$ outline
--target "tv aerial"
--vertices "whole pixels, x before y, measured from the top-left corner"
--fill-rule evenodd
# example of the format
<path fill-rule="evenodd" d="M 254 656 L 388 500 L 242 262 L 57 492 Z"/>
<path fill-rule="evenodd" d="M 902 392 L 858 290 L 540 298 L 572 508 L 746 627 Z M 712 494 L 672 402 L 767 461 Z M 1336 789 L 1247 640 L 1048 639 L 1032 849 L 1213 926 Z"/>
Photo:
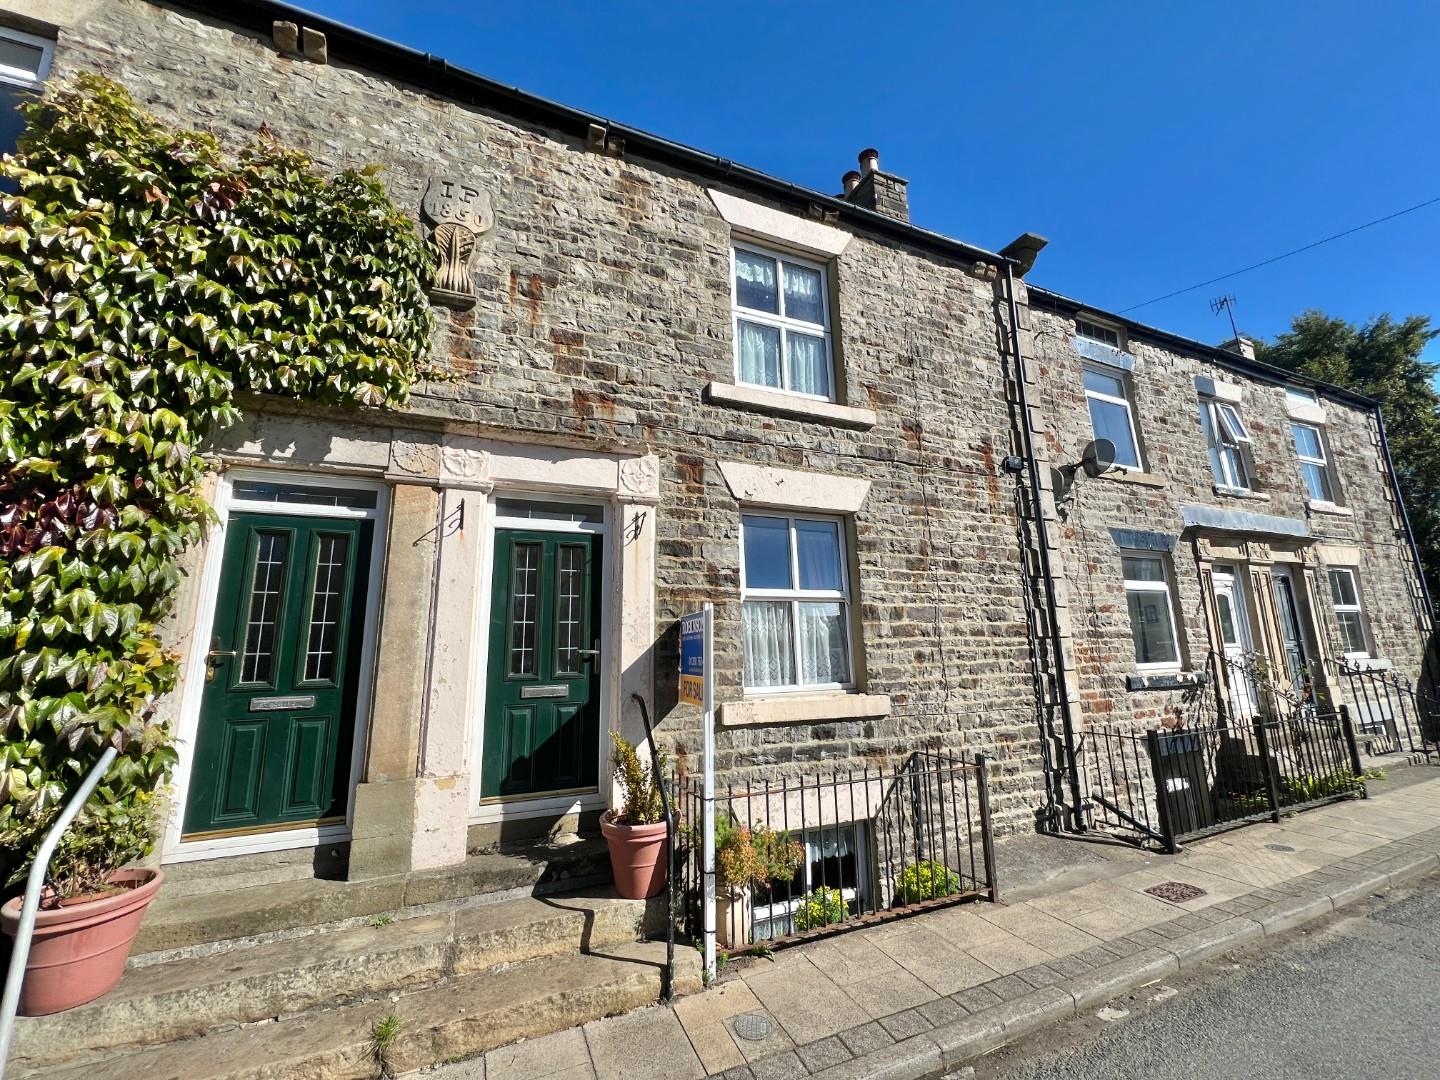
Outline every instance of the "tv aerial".
<path fill-rule="evenodd" d="M 1210 308 L 1213 314 L 1218 315 L 1223 311 L 1227 314 L 1232 330 L 1232 339 L 1238 339 L 1239 335 L 1234 316 L 1234 306 L 1237 298 L 1232 294 L 1226 294 L 1210 300 Z"/>

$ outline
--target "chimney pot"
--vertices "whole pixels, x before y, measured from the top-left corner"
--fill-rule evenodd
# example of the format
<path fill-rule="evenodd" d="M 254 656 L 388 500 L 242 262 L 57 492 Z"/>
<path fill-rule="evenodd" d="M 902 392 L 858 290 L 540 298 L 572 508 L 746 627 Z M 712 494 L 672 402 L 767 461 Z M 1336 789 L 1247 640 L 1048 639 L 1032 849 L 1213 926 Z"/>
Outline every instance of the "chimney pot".
<path fill-rule="evenodd" d="M 872 148 L 868 148 L 861 151 L 858 158 L 862 173 L 867 175 L 872 172 L 878 171 L 879 153 L 877 149 Z"/>
<path fill-rule="evenodd" d="M 843 175 L 842 181 L 844 193 L 847 196 L 851 195 L 862 178 L 861 173 L 852 169 Z"/>

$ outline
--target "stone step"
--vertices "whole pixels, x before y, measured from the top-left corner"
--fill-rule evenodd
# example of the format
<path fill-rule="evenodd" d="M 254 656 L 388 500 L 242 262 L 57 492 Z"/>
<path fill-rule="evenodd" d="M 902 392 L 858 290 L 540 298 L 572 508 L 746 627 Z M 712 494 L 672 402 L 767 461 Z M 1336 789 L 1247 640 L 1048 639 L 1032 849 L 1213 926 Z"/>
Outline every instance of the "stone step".
<path fill-rule="evenodd" d="M 319 1008 L 277 1021 L 231 1028 L 105 1060 L 103 1066 L 68 1064 L 18 1074 L 50 1080 L 94 1080 L 96 1075 L 164 1080 L 354 1080 L 401 1073 L 437 1063 L 470 1057 L 523 1038 L 531 1038 L 652 1003 L 658 999 L 665 954 L 664 943 L 645 943 L 611 947 L 591 954 L 550 958 L 483 973 L 452 977 L 429 987 L 335 1008 Z M 677 990 L 690 993 L 699 988 L 699 964 L 692 949 L 676 951 L 684 973 L 677 981 Z M 376 1025 L 393 1013 L 399 1029 L 384 1051 L 384 1071 L 373 1044 Z"/>
<path fill-rule="evenodd" d="M 247 939 L 315 926 L 482 896 L 506 898 L 523 894 L 543 894 L 609 883 L 610 868 L 603 838 L 589 837 L 561 841 L 539 841 L 498 849 L 473 852 L 464 863 L 443 869 L 356 881 L 294 876 L 293 868 L 284 870 L 228 859 L 166 868 L 180 887 L 171 891 L 168 881 L 147 913 L 133 951 L 137 955 L 235 939 Z"/>
<path fill-rule="evenodd" d="M 194 1037 L 221 1028 L 274 1020 L 320 1008 L 416 989 L 434 983 L 548 957 L 574 959 L 579 952 L 599 953 L 637 941 L 647 903 L 620 899 L 599 889 L 588 894 L 525 898 L 397 919 L 382 925 L 363 925 L 150 963 L 133 963 L 116 989 L 99 1000 L 58 1015 L 21 1019 L 16 1028 L 14 1058 L 35 1066 L 107 1056 L 117 1051 Z"/>

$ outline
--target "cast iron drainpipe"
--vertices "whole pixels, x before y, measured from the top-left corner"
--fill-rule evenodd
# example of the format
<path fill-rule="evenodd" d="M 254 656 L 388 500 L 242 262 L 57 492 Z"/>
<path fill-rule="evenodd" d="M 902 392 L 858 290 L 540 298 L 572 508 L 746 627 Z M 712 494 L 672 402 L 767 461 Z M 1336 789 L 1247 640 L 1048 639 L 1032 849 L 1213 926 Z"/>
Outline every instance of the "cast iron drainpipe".
<path fill-rule="evenodd" d="M 44 881 L 53 852 L 63 834 L 82 808 L 117 755 L 115 747 L 107 746 L 100 758 L 85 777 L 44 838 L 36 854 L 28 876 L 20 920 L 14 940 L 3 995 L 0 999 L 0 1080 L 4 1077 L 13 1036 L 16 1013 Z"/>
<path fill-rule="evenodd" d="M 1377 404 L 1375 410 L 1381 448 L 1388 476 L 1393 489 L 1411 556 L 1418 576 L 1427 613 L 1433 625 L 1435 615 L 1432 600 L 1415 540 L 1403 496 L 1390 453 L 1381 405 Z"/>
<path fill-rule="evenodd" d="M 1022 434 L 1039 542 L 1041 570 L 1049 612 L 1049 634 L 1057 668 L 1057 694 L 1061 710 L 1063 734 L 1068 761 L 1067 769 L 1072 798 L 1071 825 L 1076 832 L 1085 832 L 1074 732 L 1070 716 L 1063 647 L 1055 615 L 1056 601 L 1053 573 L 1049 555 L 1048 530 L 1044 515 L 1039 472 L 1029 420 L 1029 411 L 1024 360 L 1020 345 L 1018 305 L 1015 298 L 1015 281 L 1012 262 L 1006 261 L 1005 270 L 1011 348 L 1015 359 Z"/>
<path fill-rule="evenodd" d="M 661 995 L 661 1001 L 673 1000 L 674 966 L 674 918 L 673 901 L 674 879 L 674 821 L 666 782 L 659 764 L 659 756 L 646 701 L 640 693 L 632 693 L 632 698 L 639 706 L 652 756 L 651 765 L 656 777 L 666 823 L 667 880 L 665 889 L 667 942 L 666 964 Z"/>

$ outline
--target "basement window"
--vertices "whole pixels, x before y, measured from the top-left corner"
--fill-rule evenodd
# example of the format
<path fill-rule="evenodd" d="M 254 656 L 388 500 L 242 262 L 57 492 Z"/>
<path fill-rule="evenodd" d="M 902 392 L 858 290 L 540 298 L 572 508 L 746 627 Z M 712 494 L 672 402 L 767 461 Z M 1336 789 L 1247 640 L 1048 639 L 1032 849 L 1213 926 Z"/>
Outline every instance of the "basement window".
<path fill-rule="evenodd" d="M 816 918 L 834 917 L 838 911 L 827 911 L 815 895 L 820 889 L 838 890 L 845 905 L 843 920 L 870 909 L 868 871 L 868 832 L 863 822 L 845 822 L 807 830 L 797 837 L 805 849 L 804 861 L 790 880 L 770 880 L 753 891 L 752 937 L 757 941 L 786 936 L 801 930 L 818 928 L 822 923 L 809 924 Z M 802 920 L 806 925 L 796 925 L 796 913 L 806 902 L 811 899 L 810 920 Z"/>

